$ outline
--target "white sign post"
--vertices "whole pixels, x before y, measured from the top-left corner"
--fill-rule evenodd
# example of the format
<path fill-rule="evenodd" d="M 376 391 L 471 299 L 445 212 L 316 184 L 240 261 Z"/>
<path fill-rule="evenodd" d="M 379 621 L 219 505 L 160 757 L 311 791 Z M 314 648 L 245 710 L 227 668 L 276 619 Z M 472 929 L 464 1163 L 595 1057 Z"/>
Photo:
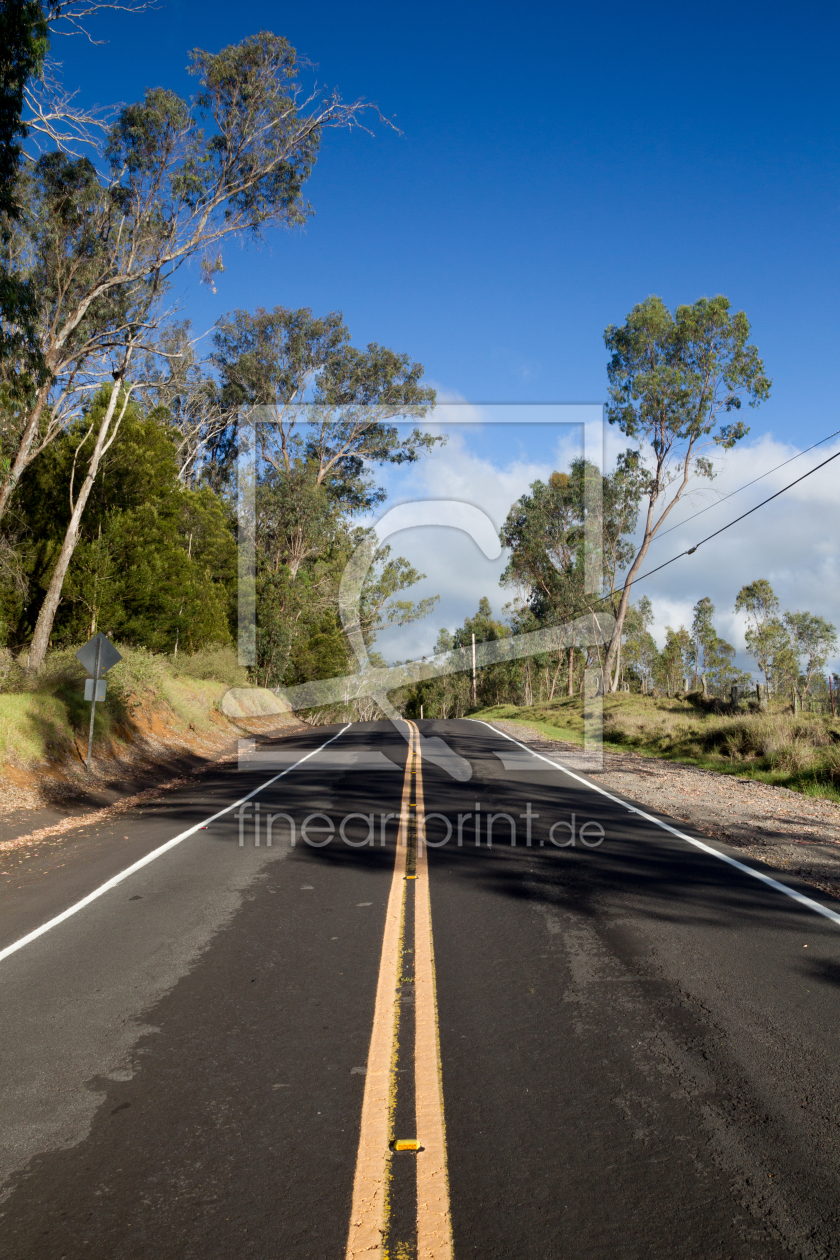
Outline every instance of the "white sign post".
<path fill-rule="evenodd" d="M 103 675 L 123 658 L 113 644 L 101 633 L 97 633 L 76 653 L 76 657 L 91 676 L 85 682 L 85 700 L 91 701 L 91 714 L 86 769 L 90 772 L 96 701 L 105 700 L 106 684 Z"/>

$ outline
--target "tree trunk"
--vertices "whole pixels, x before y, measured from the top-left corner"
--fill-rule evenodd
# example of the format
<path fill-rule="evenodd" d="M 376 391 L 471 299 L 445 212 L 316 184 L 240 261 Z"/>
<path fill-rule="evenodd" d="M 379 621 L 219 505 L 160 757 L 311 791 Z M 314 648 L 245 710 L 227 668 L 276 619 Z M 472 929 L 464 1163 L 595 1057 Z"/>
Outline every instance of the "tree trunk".
<path fill-rule="evenodd" d="M 621 679 L 622 661 L 622 644 L 620 640 L 616 656 L 616 662 L 614 678 L 610 680 L 610 691 L 614 692 L 618 691 Z"/>
<path fill-rule="evenodd" d="M 82 516 L 95 481 L 101 459 L 115 437 L 129 400 L 126 395 L 121 411 L 109 440 L 109 436 L 120 392 L 121 381 L 117 380 L 113 387 L 106 411 L 100 423 L 100 428 L 85 479 L 81 487 L 67 527 L 59 556 L 51 577 L 49 587 L 37 621 L 29 655 L 29 669 L 35 671 L 40 670 L 45 658 L 67 571 L 78 541 Z"/>
<path fill-rule="evenodd" d="M 567 694 L 570 698 L 573 694 L 574 662 L 574 644 L 569 644 L 569 651 L 568 677 L 567 690 Z"/>
<path fill-rule="evenodd" d="M 25 427 L 14 462 L 0 489 L 0 519 L 1 521 L 15 487 L 31 461 L 30 452 L 38 432 L 39 423 L 48 394 L 48 386 L 44 385 L 38 395 L 36 402 Z"/>
<path fill-rule="evenodd" d="M 552 701 L 560 670 L 562 667 L 562 658 L 560 650 L 558 648 L 558 664 L 552 678 L 547 700 L 547 704 Z"/>

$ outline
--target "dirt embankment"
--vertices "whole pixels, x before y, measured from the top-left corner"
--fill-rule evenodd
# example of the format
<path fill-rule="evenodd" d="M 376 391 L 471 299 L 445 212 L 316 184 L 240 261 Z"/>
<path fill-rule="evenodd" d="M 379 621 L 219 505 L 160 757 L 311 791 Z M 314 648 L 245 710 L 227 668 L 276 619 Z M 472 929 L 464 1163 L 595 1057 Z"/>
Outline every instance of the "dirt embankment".
<path fill-rule="evenodd" d="M 258 712 L 267 706 L 254 703 L 255 713 L 246 713 L 248 706 L 224 704 L 230 689 L 226 682 L 163 671 L 144 679 L 134 671 L 115 683 L 113 699 L 97 721 L 90 774 L 86 769 L 90 705 L 79 705 L 80 680 L 35 691 L 0 694 L 0 850 L 7 850 L 33 833 L 56 834 L 81 824 L 90 814 L 103 809 L 124 808 L 220 759 L 235 756 L 239 738 L 307 729 L 294 715 Z"/>

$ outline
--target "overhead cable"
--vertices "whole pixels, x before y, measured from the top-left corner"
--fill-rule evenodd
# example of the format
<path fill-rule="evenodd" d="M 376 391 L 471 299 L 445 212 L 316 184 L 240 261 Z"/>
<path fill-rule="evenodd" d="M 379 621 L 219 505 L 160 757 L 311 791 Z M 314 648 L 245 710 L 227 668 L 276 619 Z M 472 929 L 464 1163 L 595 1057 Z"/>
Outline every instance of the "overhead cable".
<path fill-rule="evenodd" d="M 672 531 L 681 527 L 697 517 L 718 506 L 730 498 L 802 456 L 840 434 L 840 429 L 814 443 L 811 447 L 803 450 L 740 487 L 673 525 L 656 536 L 653 541 L 657 541 Z"/>
<path fill-rule="evenodd" d="M 840 456 L 840 450 L 830 457 L 752 508 L 731 521 L 690 548 L 678 554 L 662 564 L 638 577 L 633 579 L 632 585 L 644 580 L 668 566 L 684 556 L 692 555 L 704 544 L 730 528 L 778 497 Z M 616 595 L 622 594 L 629 584 L 625 583 L 623 587 L 602 598 L 605 600 L 614 599 Z"/>

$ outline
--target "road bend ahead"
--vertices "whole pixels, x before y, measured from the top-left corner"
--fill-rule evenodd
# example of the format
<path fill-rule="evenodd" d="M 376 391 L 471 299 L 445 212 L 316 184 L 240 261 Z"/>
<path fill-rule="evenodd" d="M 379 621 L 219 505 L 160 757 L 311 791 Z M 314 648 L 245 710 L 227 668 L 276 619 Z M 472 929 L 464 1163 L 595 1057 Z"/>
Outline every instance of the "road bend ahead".
<path fill-rule="evenodd" d="M 406 727 L 409 741 L 387 723 L 319 730 L 260 749 L 244 768 L 217 767 L 189 790 L 72 838 L 53 870 L 25 872 L 4 896 L 0 935 L 3 1109 L 0 1255 L 11 1260 L 174 1259 L 369 1260 L 579 1260 L 583 1257 L 819 1258 L 840 1256 L 837 1062 L 840 1039 L 840 918 L 727 862 L 725 846 L 698 846 L 573 774 L 534 756 L 485 725 L 467 720 Z M 441 759 L 434 737 L 445 737 L 453 753 Z"/>

